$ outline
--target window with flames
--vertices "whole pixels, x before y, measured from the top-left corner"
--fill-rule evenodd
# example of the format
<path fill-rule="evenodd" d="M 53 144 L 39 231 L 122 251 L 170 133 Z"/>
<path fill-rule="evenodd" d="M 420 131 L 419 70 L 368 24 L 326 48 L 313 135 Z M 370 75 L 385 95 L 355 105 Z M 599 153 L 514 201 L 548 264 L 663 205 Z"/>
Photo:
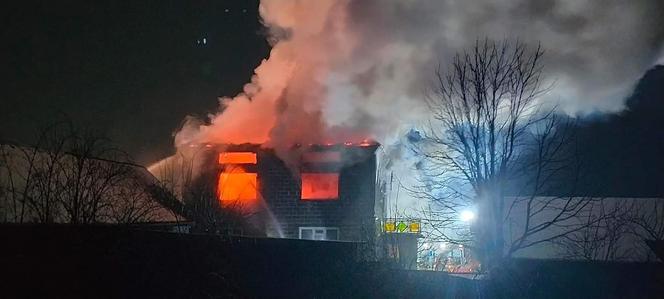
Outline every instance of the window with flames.
<path fill-rule="evenodd" d="M 337 200 L 339 197 L 339 171 L 333 167 L 328 167 L 331 165 L 338 165 L 341 161 L 341 153 L 337 151 L 331 151 L 327 152 L 308 152 L 303 155 L 303 160 L 306 166 L 302 168 L 301 177 L 301 199 L 309 201 L 320 201 Z"/>
<path fill-rule="evenodd" d="M 251 169 L 257 163 L 256 154 L 252 152 L 224 152 L 219 154 L 218 162 L 223 168 L 219 176 L 217 190 L 218 199 L 223 203 L 238 203 L 252 207 L 257 199 L 258 187 L 258 179 L 256 171 Z"/>

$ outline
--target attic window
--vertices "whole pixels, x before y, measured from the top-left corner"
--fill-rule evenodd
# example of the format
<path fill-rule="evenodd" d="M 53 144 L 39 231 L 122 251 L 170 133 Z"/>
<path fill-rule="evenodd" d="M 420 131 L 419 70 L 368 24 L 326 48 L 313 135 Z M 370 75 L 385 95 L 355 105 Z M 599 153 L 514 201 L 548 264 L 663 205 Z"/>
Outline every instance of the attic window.
<path fill-rule="evenodd" d="M 250 152 L 224 152 L 219 154 L 219 164 L 257 164 L 256 153 Z"/>
<path fill-rule="evenodd" d="M 302 173 L 301 178 L 302 182 L 301 187 L 301 199 L 304 200 L 318 201 L 337 200 L 339 196 L 339 173 Z"/>

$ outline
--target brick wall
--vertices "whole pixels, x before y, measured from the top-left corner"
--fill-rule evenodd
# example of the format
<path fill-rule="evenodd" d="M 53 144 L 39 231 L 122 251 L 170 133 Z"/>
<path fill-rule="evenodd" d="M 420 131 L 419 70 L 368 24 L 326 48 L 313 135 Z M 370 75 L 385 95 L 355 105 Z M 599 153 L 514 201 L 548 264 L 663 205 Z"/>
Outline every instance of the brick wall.
<path fill-rule="evenodd" d="M 373 236 L 374 224 L 374 207 L 376 168 L 375 147 L 335 147 L 341 152 L 342 162 L 339 173 L 339 196 L 338 200 L 314 201 L 300 200 L 300 182 L 298 169 L 292 170 L 270 150 L 263 150 L 258 153 L 258 174 L 260 185 L 260 191 L 275 220 L 266 219 L 268 234 L 274 235 L 278 225 L 285 238 L 299 238 L 299 227 L 335 227 L 339 229 L 339 239 L 349 241 L 368 241 Z"/>

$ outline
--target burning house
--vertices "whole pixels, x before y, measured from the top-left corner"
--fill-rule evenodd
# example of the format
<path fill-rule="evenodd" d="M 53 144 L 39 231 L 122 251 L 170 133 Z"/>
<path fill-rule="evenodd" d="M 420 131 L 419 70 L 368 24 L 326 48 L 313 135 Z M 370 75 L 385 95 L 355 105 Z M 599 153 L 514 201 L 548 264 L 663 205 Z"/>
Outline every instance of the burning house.
<path fill-rule="evenodd" d="M 376 162 L 375 151 L 379 145 L 370 142 L 300 146 L 294 146 L 285 157 L 279 154 L 273 149 L 265 148 L 255 144 L 206 146 L 200 148 L 205 152 L 199 178 L 207 182 L 209 186 L 214 186 L 215 193 L 223 208 L 244 212 L 253 230 L 263 233 L 269 237 L 321 240 L 369 241 L 375 233 L 375 211 Z"/>

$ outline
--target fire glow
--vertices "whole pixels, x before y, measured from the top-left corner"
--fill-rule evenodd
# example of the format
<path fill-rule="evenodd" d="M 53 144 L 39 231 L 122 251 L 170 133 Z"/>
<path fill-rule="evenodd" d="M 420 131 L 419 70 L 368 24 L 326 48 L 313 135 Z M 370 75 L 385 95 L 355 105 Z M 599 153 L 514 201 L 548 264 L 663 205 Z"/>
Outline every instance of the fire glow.
<path fill-rule="evenodd" d="M 251 152 L 225 152 L 219 154 L 219 164 L 256 164 L 257 162 L 256 154 Z"/>
<path fill-rule="evenodd" d="M 339 197 L 339 172 L 325 172 L 311 171 L 311 169 L 303 169 L 301 175 L 301 200 L 318 201 L 337 200 Z M 342 156 L 340 151 L 336 150 L 328 150 L 324 151 L 314 151 L 304 153 L 302 157 L 303 162 L 314 169 L 322 165 L 337 164 L 342 163 Z"/>
<path fill-rule="evenodd" d="M 339 173 L 303 173 L 301 176 L 301 200 L 336 200 L 339 196 Z"/>
<path fill-rule="evenodd" d="M 258 162 L 256 152 L 220 152 L 217 159 L 220 168 L 217 186 L 218 199 L 225 207 L 240 206 L 255 210 L 260 199 L 260 180 L 257 173 Z M 339 167 L 343 164 L 342 153 L 339 147 L 333 146 L 322 149 L 317 147 L 310 151 L 305 151 L 301 156 L 301 167 L 299 173 L 292 174 L 300 179 L 300 200 L 307 201 L 330 201 L 339 199 L 339 184 L 340 178 Z M 369 141 L 354 145 L 362 148 L 368 144 L 376 144 Z M 343 145 L 348 146 L 348 142 Z"/>
<path fill-rule="evenodd" d="M 206 121 L 189 116 L 176 136 L 175 143 L 177 147 L 189 144 L 257 144 L 277 150 L 277 154 L 294 168 L 298 165 L 285 154 L 294 144 L 333 146 L 341 144 L 367 146 L 366 138 L 375 138 L 375 134 L 367 124 L 357 125 L 359 121 L 339 119 L 330 110 L 335 98 L 329 92 L 329 85 L 334 83 L 331 76 L 338 67 L 350 60 L 359 44 L 356 34 L 349 26 L 347 15 L 348 3 L 344 1 L 329 0 L 293 2 L 289 4 L 279 1 L 263 0 L 260 4 L 261 21 L 270 28 L 284 28 L 289 32 L 288 36 L 275 35 L 271 37 L 274 42 L 269 56 L 254 71 L 254 75 L 244 87 L 242 92 L 232 97 L 221 97 L 219 111 Z"/>
<path fill-rule="evenodd" d="M 255 153 L 249 152 L 225 152 L 219 154 L 218 162 L 224 168 L 219 175 L 217 190 L 218 197 L 223 206 L 235 206 L 252 210 L 256 208 L 258 204 L 258 177 L 256 172 L 250 172 L 246 170 L 245 165 L 255 165 L 257 161 Z"/>

